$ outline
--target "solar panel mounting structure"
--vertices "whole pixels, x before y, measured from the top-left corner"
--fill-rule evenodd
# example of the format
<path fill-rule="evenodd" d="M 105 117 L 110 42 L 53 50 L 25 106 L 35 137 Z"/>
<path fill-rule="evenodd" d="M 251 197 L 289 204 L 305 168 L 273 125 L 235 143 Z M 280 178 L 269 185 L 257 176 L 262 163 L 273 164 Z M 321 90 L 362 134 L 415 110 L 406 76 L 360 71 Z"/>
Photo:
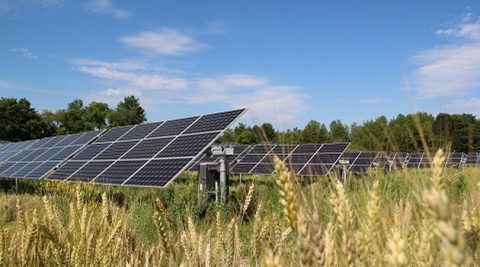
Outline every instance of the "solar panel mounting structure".
<path fill-rule="evenodd" d="M 231 166 L 236 162 L 237 158 L 242 156 L 245 150 L 246 150 L 252 145 L 236 144 L 222 144 L 223 147 L 234 147 L 234 154 L 228 157 L 229 163 L 230 167 Z M 217 162 L 219 157 L 218 156 L 210 155 L 212 154 L 206 152 L 202 154 L 198 159 L 187 168 L 190 171 L 198 171 L 198 169 L 201 163 L 212 162 Z"/>
<path fill-rule="evenodd" d="M 58 180 L 94 182 L 100 184 L 107 184 L 146 187 L 165 187 L 198 158 L 236 119 L 244 113 L 246 109 L 239 109 L 230 111 L 159 122 L 113 128 L 83 150 L 53 173 L 49 178 Z"/>

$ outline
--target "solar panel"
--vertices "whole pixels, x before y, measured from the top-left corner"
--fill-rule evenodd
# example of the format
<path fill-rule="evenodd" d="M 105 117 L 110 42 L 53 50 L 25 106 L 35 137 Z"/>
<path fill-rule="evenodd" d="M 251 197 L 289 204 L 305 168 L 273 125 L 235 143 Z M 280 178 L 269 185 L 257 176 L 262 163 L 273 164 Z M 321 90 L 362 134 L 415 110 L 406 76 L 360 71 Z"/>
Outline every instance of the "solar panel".
<path fill-rule="evenodd" d="M 333 168 L 347 148 L 350 143 L 335 143 L 331 144 L 323 144 L 304 167 L 297 173 L 298 175 L 319 176 L 327 175 Z"/>
<path fill-rule="evenodd" d="M 78 150 L 87 143 L 90 142 L 99 135 L 102 131 L 92 131 L 90 132 L 60 136 L 51 137 L 29 141 L 29 145 L 18 145 L 24 148 L 2 163 L 8 165 L 8 167 L 0 168 L 0 176 L 16 178 L 40 178 L 50 171 L 56 166 L 67 159 Z"/>
<path fill-rule="evenodd" d="M 274 171 L 273 159 L 275 155 L 284 161 L 289 169 L 299 175 L 311 176 L 326 175 L 334 166 L 348 145 L 349 144 L 306 144 L 296 145 L 286 144 L 266 145 L 262 144 L 256 145 L 238 159 L 235 165 L 233 165 L 232 172 L 237 173 L 254 174 L 272 174 Z"/>
<path fill-rule="evenodd" d="M 256 168 L 257 165 L 272 164 L 270 163 L 260 163 L 265 159 L 272 161 L 268 159 L 270 151 L 272 151 L 276 145 L 271 145 L 257 144 L 250 149 L 250 151 L 237 160 L 237 162 L 232 168 L 232 172 L 239 173 L 251 173 L 268 174 L 274 171 L 268 172 L 268 169 L 261 166 Z M 247 168 L 250 167 L 250 169 Z"/>
<path fill-rule="evenodd" d="M 465 155 L 465 164 L 470 165 L 475 165 L 480 163 L 479 160 L 479 154 L 470 152 Z"/>
<path fill-rule="evenodd" d="M 463 160 L 465 156 L 464 153 L 456 152 L 452 152 L 448 154 L 445 162 L 445 166 L 448 167 L 457 167 L 461 165 Z"/>
<path fill-rule="evenodd" d="M 103 184 L 158 187 L 164 187 L 174 179 L 223 133 L 226 127 L 232 124 L 245 110 L 239 109 L 231 111 L 159 122 L 113 128 L 95 141 L 87 146 L 78 154 L 55 171 L 48 179 L 93 182 Z"/>
<path fill-rule="evenodd" d="M 392 153 L 389 159 L 391 163 L 391 168 L 394 169 L 400 169 L 405 167 L 405 163 L 408 158 L 409 154 L 408 153 L 400 152 L 394 152 L 396 153 Z"/>
<path fill-rule="evenodd" d="M 376 168 L 380 168 L 388 170 L 390 166 L 389 165 L 389 159 L 391 158 L 392 152 L 380 151 L 382 152 L 378 152 L 377 156 L 374 161 L 374 165 Z"/>
<path fill-rule="evenodd" d="M 7 161 L 8 160 L 14 156 L 19 153 L 24 149 L 30 146 L 33 142 L 34 141 L 23 141 L 21 142 L 20 142 L 4 144 L 0 152 L 0 164 Z"/>
<path fill-rule="evenodd" d="M 419 168 L 419 166 L 422 160 L 423 154 L 424 153 L 413 152 L 415 153 L 412 153 L 408 154 L 406 166 L 408 168 Z"/>
<path fill-rule="evenodd" d="M 353 173 L 363 173 L 367 172 L 370 168 L 372 168 L 379 152 L 357 152 L 356 156 L 353 160 L 353 163 L 351 160 L 348 170 L 349 171 Z M 342 154 L 342 158 L 345 157 L 345 152 L 343 156 Z M 355 152 L 351 154 L 355 155 Z"/>

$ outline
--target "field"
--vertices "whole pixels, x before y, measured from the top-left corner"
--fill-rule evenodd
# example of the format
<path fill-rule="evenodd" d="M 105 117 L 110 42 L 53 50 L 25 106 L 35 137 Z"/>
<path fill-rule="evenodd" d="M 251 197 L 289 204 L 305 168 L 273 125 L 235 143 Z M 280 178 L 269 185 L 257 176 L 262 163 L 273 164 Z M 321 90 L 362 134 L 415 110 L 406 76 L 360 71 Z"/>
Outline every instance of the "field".
<path fill-rule="evenodd" d="M 1 180 L 0 211 L 0 266 L 386 266 L 469 266 L 478 261 L 480 250 L 478 246 L 479 234 L 480 168 L 444 169 L 439 167 L 444 159 L 440 152 L 434 160 L 435 168 L 422 170 L 400 170 L 392 173 L 372 172 L 365 176 L 351 176 L 344 185 L 331 176 L 303 180 L 290 174 L 281 162 L 276 163 L 277 174 L 270 176 L 249 176 L 240 181 L 233 179 L 229 201 L 226 206 L 210 204 L 198 198 L 195 174 L 186 174 L 165 190 L 99 186 L 86 184 L 39 181 L 21 181 L 17 189 L 13 180 Z"/>

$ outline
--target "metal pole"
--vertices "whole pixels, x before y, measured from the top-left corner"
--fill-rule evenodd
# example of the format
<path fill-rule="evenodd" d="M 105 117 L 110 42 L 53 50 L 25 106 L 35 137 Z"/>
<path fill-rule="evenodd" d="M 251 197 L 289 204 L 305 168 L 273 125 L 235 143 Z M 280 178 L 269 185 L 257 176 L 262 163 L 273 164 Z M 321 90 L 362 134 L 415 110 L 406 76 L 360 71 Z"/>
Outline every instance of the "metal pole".
<path fill-rule="evenodd" d="M 215 202 L 218 203 L 219 197 L 219 181 L 215 181 Z"/>
<path fill-rule="evenodd" d="M 221 201 L 226 204 L 227 198 L 226 194 L 227 190 L 227 179 L 226 161 L 225 156 L 221 156 L 219 159 L 220 169 L 220 191 Z"/>
<path fill-rule="evenodd" d="M 348 182 L 347 181 L 347 166 L 348 165 L 344 164 L 342 166 L 342 178 L 344 183 Z"/>

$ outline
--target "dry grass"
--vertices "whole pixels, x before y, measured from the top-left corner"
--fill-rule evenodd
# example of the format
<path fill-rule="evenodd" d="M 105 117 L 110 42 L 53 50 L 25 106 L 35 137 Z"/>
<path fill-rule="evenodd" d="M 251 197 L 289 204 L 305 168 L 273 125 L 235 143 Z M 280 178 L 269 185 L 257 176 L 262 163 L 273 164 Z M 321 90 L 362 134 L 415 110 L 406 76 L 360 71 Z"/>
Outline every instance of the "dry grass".
<path fill-rule="evenodd" d="M 433 266 L 471 266 L 478 261 L 480 250 L 477 245 L 479 239 L 480 217 L 477 204 L 480 199 L 479 169 L 469 169 L 444 172 L 442 165 L 445 157 L 440 150 L 436 155 L 433 169 L 416 172 L 401 172 L 391 175 L 372 173 L 362 181 L 352 178 L 348 184 L 324 180 L 301 186 L 298 180 L 281 161 L 276 160 L 275 182 L 273 188 L 262 184 L 250 184 L 244 198 L 230 205 L 238 208 L 215 207 L 203 218 L 184 208 L 185 217 L 172 217 L 169 205 L 157 199 L 150 203 L 154 208 L 148 219 L 155 227 L 155 243 L 146 245 L 139 236 L 139 231 L 129 217 L 129 207 L 114 204 L 105 193 L 95 201 L 88 200 L 89 189 L 78 186 L 72 193 L 74 197 L 66 208 L 59 206 L 56 195 L 32 196 L 5 194 L 0 197 L 0 266 Z M 273 198 L 261 196 L 272 191 Z"/>

